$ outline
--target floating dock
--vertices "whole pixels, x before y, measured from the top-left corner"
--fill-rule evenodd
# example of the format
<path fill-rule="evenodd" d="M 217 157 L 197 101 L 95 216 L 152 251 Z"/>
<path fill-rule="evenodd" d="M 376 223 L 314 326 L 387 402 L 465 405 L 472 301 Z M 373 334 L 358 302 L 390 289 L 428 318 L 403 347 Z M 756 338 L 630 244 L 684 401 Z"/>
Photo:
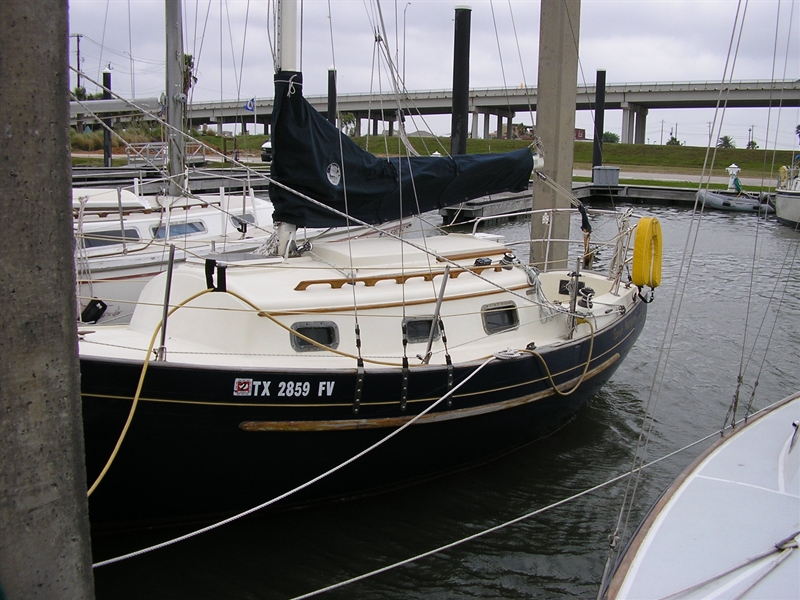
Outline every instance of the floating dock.
<path fill-rule="evenodd" d="M 629 204 L 666 205 L 689 207 L 694 205 L 697 188 L 687 188 L 632 185 L 597 185 L 589 183 L 574 183 L 572 190 L 573 195 L 587 205 L 610 204 L 619 202 Z M 529 190 L 524 192 L 500 194 L 477 199 L 442 209 L 439 212 L 446 224 L 465 222 L 474 219 L 525 211 L 531 209 L 531 194 Z"/>

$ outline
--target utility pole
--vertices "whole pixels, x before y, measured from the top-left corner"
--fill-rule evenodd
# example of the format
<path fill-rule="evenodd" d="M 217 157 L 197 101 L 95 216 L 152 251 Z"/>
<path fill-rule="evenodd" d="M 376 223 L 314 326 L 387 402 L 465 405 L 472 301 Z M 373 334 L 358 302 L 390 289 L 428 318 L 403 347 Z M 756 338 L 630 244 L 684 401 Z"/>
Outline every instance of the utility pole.
<path fill-rule="evenodd" d="M 77 34 L 70 34 L 70 37 L 75 37 L 77 50 L 76 53 L 77 57 L 76 58 L 77 62 L 76 67 L 77 82 L 76 89 L 76 99 L 80 94 L 82 89 L 81 80 L 81 66 L 80 43 L 83 34 L 75 33 Z M 82 132 L 84 124 L 82 118 L 82 114 L 77 115 L 76 128 L 79 133 Z M 77 98 L 80 99 L 85 99 L 85 94 L 83 98 Z"/>
<path fill-rule="evenodd" d="M 80 42 L 83 34 L 75 33 L 77 34 L 70 34 L 70 37 L 76 38 L 76 45 L 77 49 L 76 53 L 77 55 L 76 59 L 77 61 L 76 67 L 77 79 L 77 88 L 81 88 L 81 67 L 80 46 Z"/>

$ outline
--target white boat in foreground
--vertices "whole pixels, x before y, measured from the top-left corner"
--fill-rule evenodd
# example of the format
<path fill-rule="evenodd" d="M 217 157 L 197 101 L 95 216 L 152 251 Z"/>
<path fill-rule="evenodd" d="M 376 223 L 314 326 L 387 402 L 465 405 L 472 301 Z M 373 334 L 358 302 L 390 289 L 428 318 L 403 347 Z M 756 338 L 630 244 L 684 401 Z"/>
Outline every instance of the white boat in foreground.
<path fill-rule="evenodd" d="M 800 598 L 800 445 L 800 393 L 796 393 L 752 418 L 749 423 L 722 438 L 680 475 L 653 508 L 628 547 L 609 586 L 607 598 L 754 598 L 763 599 Z"/>

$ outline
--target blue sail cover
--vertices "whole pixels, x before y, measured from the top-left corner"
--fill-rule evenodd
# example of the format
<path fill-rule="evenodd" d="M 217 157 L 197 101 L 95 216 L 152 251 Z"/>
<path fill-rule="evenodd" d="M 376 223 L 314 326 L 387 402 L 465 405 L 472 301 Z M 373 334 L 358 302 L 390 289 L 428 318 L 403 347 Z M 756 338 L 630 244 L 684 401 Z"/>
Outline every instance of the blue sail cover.
<path fill-rule="evenodd" d="M 462 155 L 447 157 L 427 157 L 379 158 L 363 150 L 311 107 L 302 94 L 302 73 L 283 71 L 275 74 L 275 99 L 272 120 L 272 179 L 339 211 L 369 224 L 378 224 L 496 193 L 527 190 L 534 159 L 529 149 L 494 155 Z M 299 227 L 332 227 L 345 225 L 347 219 L 276 185 L 271 185 L 269 191 L 274 207 L 273 221 L 295 224 Z"/>

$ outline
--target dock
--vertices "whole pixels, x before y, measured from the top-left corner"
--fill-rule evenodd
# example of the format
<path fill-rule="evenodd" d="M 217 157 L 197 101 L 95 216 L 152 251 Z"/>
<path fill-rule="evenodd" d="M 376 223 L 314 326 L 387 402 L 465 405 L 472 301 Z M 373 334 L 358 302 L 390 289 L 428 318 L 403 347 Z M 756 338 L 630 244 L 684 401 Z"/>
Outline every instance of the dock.
<path fill-rule="evenodd" d="M 590 206 L 603 206 L 616 203 L 658 205 L 690 207 L 694 205 L 697 189 L 655 186 L 631 185 L 597 185 L 589 183 L 573 183 L 572 194 L 583 203 Z M 501 194 L 477 199 L 457 205 L 441 209 L 439 213 L 447 224 L 466 222 L 478 218 L 500 217 L 505 214 L 525 211 L 531 209 L 531 194 L 530 190 L 522 192 Z"/>
<path fill-rule="evenodd" d="M 573 182 L 572 194 L 587 206 L 607 206 L 616 203 L 692 207 L 695 201 L 696 188 L 686 187 L 631 185 L 603 185 L 587 182 Z M 76 187 L 123 187 L 132 188 L 136 179 L 142 194 L 163 193 L 164 182 L 157 170 L 151 167 L 73 167 L 72 184 Z M 222 187 L 239 190 L 247 185 L 256 192 L 266 192 L 268 188 L 269 165 L 258 164 L 258 169 L 232 168 L 189 168 L 189 188 L 192 193 L 215 193 Z M 523 192 L 497 194 L 441 209 L 439 213 L 445 224 L 466 222 L 478 218 L 484 218 L 531 210 L 531 193 L 529 189 Z"/>

